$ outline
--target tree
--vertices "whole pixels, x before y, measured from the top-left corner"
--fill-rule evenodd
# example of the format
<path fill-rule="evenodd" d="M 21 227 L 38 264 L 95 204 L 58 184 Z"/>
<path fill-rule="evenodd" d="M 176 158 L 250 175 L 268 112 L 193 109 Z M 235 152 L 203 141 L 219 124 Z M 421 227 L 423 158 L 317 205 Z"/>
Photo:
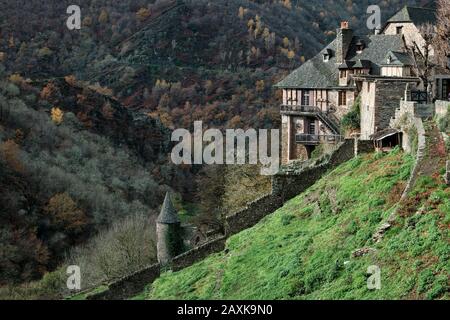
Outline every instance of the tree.
<path fill-rule="evenodd" d="M 141 22 L 145 21 L 149 16 L 150 18 L 151 13 L 150 9 L 146 8 L 140 8 L 136 14 L 137 19 Z"/>
<path fill-rule="evenodd" d="M 434 39 L 433 47 L 437 56 L 438 63 L 442 66 L 449 68 L 450 46 L 450 0 L 437 0 L 437 17 L 436 36 Z"/>
<path fill-rule="evenodd" d="M 51 109 L 51 117 L 52 121 L 56 124 L 59 125 L 62 123 L 64 115 L 64 112 L 60 109 L 61 108 L 55 107 Z"/>
<path fill-rule="evenodd" d="M 47 47 L 42 47 L 44 48 L 39 49 L 38 53 L 38 57 L 41 58 L 45 58 L 49 57 L 53 54 L 52 50 Z"/>
<path fill-rule="evenodd" d="M 104 9 L 103 9 L 100 14 L 98 18 L 99 23 L 104 24 L 108 22 L 109 18 L 108 12 Z"/>
<path fill-rule="evenodd" d="M 239 9 L 239 11 L 238 15 L 241 20 L 244 18 L 245 13 L 245 9 L 241 6 Z"/>
<path fill-rule="evenodd" d="M 20 159 L 20 148 L 18 144 L 13 140 L 8 140 L 0 144 L 0 157 L 2 157 L 11 168 L 17 172 L 23 172 L 24 168 L 22 163 Z"/>
<path fill-rule="evenodd" d="M 290 61 L 291 60 L 295 57 L 295 52 L 293 50 L 290 50 L 289 52 L 288 50 L 287 57 Z"/>
<path fill-rule="evenodd" d="M 283 0 L 283 6 L 290 10 L 292 9 L 292 4 L 290 0 Z"/>
<path fill-rule="evenodd" d="M 263 92 L 265 89 L 265 84 L 264 80 L 260 80 L 256 82 L 256 91 L 259 92 Z"/>
<path fill-rule="evenodd" d="M 421 48 L 416 41 L 413 41 L 413 45 L 410 49 L 410 55 L 413 59 L 415 71 L 416 71 L 417 75 L 421 80 L 425 89 L 427 89 L 430 79 L 432 75 L 432 71 L 435 65 L 432 59 L 431 53 L 432 49 L 432 45 L 436 36 L 435 27 L 428 23 L 419 27 L 424 42 Z"/>
<path fill-rule="evenodd" d="M 54 195 L 49 201 L 47 205 L 44 210 L 51 219 L 53 225 L 58 227 L 58 229 L 63 228 L 71 232 L 80 232 L 87 224 L 87 218 L 83 211 L 79 209 L 73 199 L 66 193 Z"/>

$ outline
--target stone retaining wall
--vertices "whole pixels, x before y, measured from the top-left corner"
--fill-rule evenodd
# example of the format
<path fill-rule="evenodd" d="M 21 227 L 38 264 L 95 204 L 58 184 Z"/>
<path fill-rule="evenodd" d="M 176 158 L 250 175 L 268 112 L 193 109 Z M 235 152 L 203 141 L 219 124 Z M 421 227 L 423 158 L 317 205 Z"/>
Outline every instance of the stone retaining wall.
<path fill-rule="evenodd" d="M 271 193 L 266 195 L 247 205 L 247 207 L 242 210 L 232 214 L 226 217 L 226 221 L 225 225 L 226 235 L 230 236 L 240 232 L 257 224 L 262 218 L 280 208 L 283 204 L 282 198 L 279 195 Z"/>
<path fill-rule="evenodd" d="M 224 250 L 227 237 L 223 236 L 223 237 L 213 240 L 191 250 L 174 258 L 171 264 L 171 269 L 174 271 L 178 271 L 194 264 L 202 260 L 211 254 L 220 252 Z"/>
<path fill-rule="evenodd" d="M 448 111 L 448 107 L 450 106 L 450 101 L 437 100 L 435 103 L 435 111 L 436 115 L 440 117 L 444 117 L 446 116 Z"/>
<path fill-rule="evenodd" d="M 88 300 L 120 300 L 129 298 L 134 296 L 142 292 L 147 284 L 151 283 L 160 276 L 160 264 L 154 264 L 142 270 L 127 276 L 108 285 L 108 289 L 104 291 L 97 294 L 89 295 L 87 297 Z"/>

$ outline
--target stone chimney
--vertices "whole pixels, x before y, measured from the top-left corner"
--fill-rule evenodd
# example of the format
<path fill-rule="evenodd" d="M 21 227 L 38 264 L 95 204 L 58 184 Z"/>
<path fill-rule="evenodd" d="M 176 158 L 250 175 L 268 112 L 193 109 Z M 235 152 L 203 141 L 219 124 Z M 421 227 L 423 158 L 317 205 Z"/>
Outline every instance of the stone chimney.
<path fill-rule="evenodd" d="M 353 37 L 353 33 L 352 29 L 349 28 L 349 24 L 348 21 L 343 21 L 342 23 L 341 21 L 341 26 L 338 30 L 337 28 L 336 47 L 336 64 L 340 64 L 344 63 L 347 53 Z"/>
<path fill-rule="evenodd" d="M 160 215 L 158 217 L 156 223 L 157 245 L 157 252 L 158 262 L 163 266 L 168 264 L 175 257 L 183 252 L 183 241 L 181 235 L 181 230 L 180 221 L 177 213 L 172 203 L 169 192 L 167 193 L 162 206 Z"/>

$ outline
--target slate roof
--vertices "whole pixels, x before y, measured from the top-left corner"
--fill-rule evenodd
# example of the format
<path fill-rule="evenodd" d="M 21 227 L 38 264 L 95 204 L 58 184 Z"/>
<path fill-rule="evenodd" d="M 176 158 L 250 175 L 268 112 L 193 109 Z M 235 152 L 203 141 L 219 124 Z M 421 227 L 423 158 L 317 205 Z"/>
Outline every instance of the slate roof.
<path fill-rule="evenodd" d="M 404 22 L 411 22 L 418 26 L 427 23 L 436 24 L 436 10 L 431 7 L 427 8 L 419 7 L 404 6 L 403 8 L 387 21 L 387 23 Z"/>
<path fill-rule="evenodd" d="M 334 88 L 339 86 L 339 81 L 338 74 L 340 65 L 336 64 L 336 39 L 313 57 L 274 86 L 281 88 L 292 88 L 307 89 Z M 404 43 L 401 35 L 391 35 L 377 34 L 379 35 L 359 36 L 354 36 L 351 43 L 345 60 L 347 65 L 353 65 L 360 64 L 368 67 L 370 63 L 371 70 L 371 74 L 380 74 L 380 67 L 385 61 L 386 55 L 389 51 L 400 52 L 404 50 Z M 366 47 L 361 53 L 357 53 L 357 45 L 358 41 L 364 41 Z M 323 56 L 328 50 L 332 50 L 332 56 L 327 62 L 323 61 Z"/>
<path fill-rule="evenodd" d="M 358 60 L 353 66 L 354 69 L 370 69 L 372 64 L 371 61 L 367 60 L 363 60 L 359 59 Z"/>
<path fill-rule="evenodd" d="M 386 66 L 412 66 L 415 64 L 409 54 L 402 52 L 389 51 L 385 58 L 385 62 L 381 65 Z M 389 64 L 388 61 L 388 57 L 391 57 L 391 61 Z"/>
<path fill-rule="evenodd" d="M 160 223 L 169 224 L 173 224 L 180 223 L 177 212 L 174 207 L 169 194 L 167 192 L 161 210 L 159 217 L 158 215 L 157 222 Z"/>
<path fill-rule="evenodd" d="M 377 140 L 381 140 L 386 138 L 395 134 L 397 134 L 400 132 L 396 129 L 392 128 L 388 128 L 383 130 L 382 130 L 375 133 L 369 137 L 370 139 Z"/>

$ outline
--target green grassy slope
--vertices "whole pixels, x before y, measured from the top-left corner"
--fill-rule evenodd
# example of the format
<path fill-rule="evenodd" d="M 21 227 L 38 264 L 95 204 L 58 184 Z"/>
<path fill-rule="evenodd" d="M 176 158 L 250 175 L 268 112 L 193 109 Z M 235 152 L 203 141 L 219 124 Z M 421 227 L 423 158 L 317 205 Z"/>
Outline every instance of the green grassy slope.
<path fill-rule="evenodd" d="M 387 155 L 375 154 L 359 157 L 342 165 L 318 182 L 306 192 L 298 196 L 254 227 L 228 239 L 226 251 L 212 256 L 180 272 L 164 274 L 142 294 L 134 298 L 159 299 L 367 299 L 448 298 L 449 253 L 450 189 L 444 186 L 439 176 L 421 178 L 407 202 L 408 207 L 426 208 L 419 215 L 413 210 L 403 210 L 394 227 L 389 230 L 380 244 L 372 243 L 371 236 L 380 224 L 392 211 L 399 199 L 413 162 L 412 157 L 395 150 Z M 381 268 L 381 290 L 368 290 L 366 285 L 367 279 L 367 268 L 374 264 Z M 363 247 L 370 247 L 377 250 L 358 258 L 352 257 L 352 251 Z"/>

